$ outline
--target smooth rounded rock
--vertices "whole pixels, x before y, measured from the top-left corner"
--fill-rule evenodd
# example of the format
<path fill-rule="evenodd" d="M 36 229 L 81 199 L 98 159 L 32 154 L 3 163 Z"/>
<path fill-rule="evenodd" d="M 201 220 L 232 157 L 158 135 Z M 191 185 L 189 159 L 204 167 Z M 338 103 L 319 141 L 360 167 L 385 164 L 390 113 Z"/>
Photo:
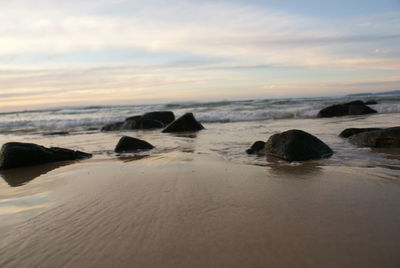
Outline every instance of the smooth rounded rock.
<path fill-rule="evenodd" d="M 376 113 L 378 112 L 373 109 L 372 109 L 366 105 L 365 104 L 364 102 L 360 101 L 355 101 L 347 103 L 333 105 L 325 108 L 319 111 L 318 116 L 321 117 L 333 117 L 351 115 L 359 115 Z"/>
<path fill-rule="evenodd" d="M 131 137 L 125 136 L 123 136 L 119 141 L 117 145 L 116 146 L 114 151 L 118 153 L 124 152 L 128 152 L 142 150 L 149 150 L 154 148 L 154 146 L 147 142 L 143 140 Z"/>
<path fill-rule="evenodd" d="M 22 167 L 54 162 L 72 160 L 82 159 L 91 157 L 92 155 L 88 153 L 62 148 L 56 147 L 46 148 L 46 147 L 31 143 L 10 142 L 3 145 L 0 151 L 0 169 L 6 169 Z"/>
<path fill-rule="evenodd" d="M 274 156 L 291 162 L 294 161 L 302 161 L 316 159 L 326 158 L 331 156 L 334 152 L 327 145 L 316 137 L 308 133 L 301 130 L 293 129 L 280 133 L 272 135 L 265 144 L 264 149 L 265 154 Z"/>
<path fill-rule="evenodd" d="M 256 154 L 263 150 L 266 143 L 267 142 L 261 141 L 256 141 L 250 148 L 245 151 L 249 154 Z"/>
<path fill-rule="evenodd" d="M 349 141 L 361 147 L 384 148 L 400 148 L 400 127 L 394 127 L 372 131 L 365 132 L 354 135 L 349 138 Z"/>
<path fill-rule="evenodd" d="M 347 138 L 360 133 L 365 132 L 379 130 L 383 128 L 349 128 L 344 130 L 338 135 L 343 138 Z"/>

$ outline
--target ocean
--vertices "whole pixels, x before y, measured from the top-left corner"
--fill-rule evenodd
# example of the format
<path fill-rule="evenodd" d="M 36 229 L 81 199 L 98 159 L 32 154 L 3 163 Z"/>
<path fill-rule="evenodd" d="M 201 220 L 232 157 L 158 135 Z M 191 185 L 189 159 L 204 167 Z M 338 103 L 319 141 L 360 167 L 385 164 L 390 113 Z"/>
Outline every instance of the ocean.
<path fill-rule="evenodd" d="M 160 155 L 176 150 L 202 154 L 214 154 L 236 163 L 265 166 L 296 165 L 300 163 L 289 163 L 279 160 L 247 155 L 245 151 L 257 140 L 266 141 L 272 134 L 292 129 L 301 129 L 318 137 L 330 146 L 336 153 L 329 159 L 301 163 L 302 165 L 323 165 L 334 166 L 339 165 L 370 168 L 378 166 L 382 176 L 397 177 L 400 173 L 400 158 L 397 150 L 382 150 L 356 147 L 338 136 L 343 129 L 353 127 L 387 127 L 398 126 L 400 122 L 400 94 L 371 95 L 311 98 L 289 98 L 231 101 L 174 103 L 150 105 L 99 106 L 60 108 L 56 109 L 0 113 L 0 143 L 15 141 L 37 143 L 46 146 L 57 146 L 80 150 L 94 154 L 94 160 L 119 157 L 113 150 L 120 137 L 126 135 L 141 138 L 154 144 L 156 149 L 143 154 L 153 156 Z M 190 111 L 205 126 L 205 130 L 189 135 L 163 134 L 160 130 L 140 131 L 100 132 L 101 127 L 108 123 L 122 121 L 128 117 L 154 111 L 164 110 L 173 111 L 177 117 Z M 379 113 L 370 115 L 337 117 L 331 118 L 317 118 L 318 110 L 333 104 L 347 102 L 359 99 L 364 101 L 375 100 L 378 104 L 370 106 Z M 46 135 L 55 132 L 66 132 L 67 135 Z"/>

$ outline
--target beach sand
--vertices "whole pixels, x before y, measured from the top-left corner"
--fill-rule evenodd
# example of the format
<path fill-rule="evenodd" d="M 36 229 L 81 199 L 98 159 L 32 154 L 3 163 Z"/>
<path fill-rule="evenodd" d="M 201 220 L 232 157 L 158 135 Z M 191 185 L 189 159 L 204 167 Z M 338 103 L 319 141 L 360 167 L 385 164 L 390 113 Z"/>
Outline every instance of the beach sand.
<path fill-rule="evenodd" d="M 215 155 L 208 155 L 183 150 L 143 157 L 128 156 L 111 159 L 96 158 L 75 163 L 52 164 L 34 168 L 41 176 L 20 187 L 7 187 L 15 182 L 15 172 L 29 174 L 33 174 L 32 168 L 1 174 L 5 180 L 0 182 L 1 211 L 0 238 L 0 267 L 234 267 L 400 267 L 400 181 L 381 173 L 379 167 L 363 168 L 340 166 L 319 166 L 314 164 L 257 166 L 233 163 Z"/>

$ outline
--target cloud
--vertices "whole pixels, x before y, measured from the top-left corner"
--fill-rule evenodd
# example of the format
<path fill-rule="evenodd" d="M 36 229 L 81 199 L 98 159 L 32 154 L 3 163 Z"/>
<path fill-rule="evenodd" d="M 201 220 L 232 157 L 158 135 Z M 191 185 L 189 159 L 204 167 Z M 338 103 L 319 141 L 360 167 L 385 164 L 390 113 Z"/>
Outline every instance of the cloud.
<path fill-rule="evenodd" d="M 400 40 L 400 14 L 388 14 L 384 16 L 361 18 L 342 21 L 325 21 L 320 18 L 311 18 L 264 8 L 228 3 L 171 2 L 167 4 L 155 1 L 140 5 L 138 1 L 118 1 L 110 4 L 102 0 L 93 5 L 93 1 L 74 2 L 67 4 L 62 2 L 42 1 L 38 7 L 31 5 L 23 6 L 20 1 L 15 4 L 2 7 L 3 11 L 0 16 L 1 54 L 9 56 L 30 53 L 71 53 L 81 50 L 101 51 L 107 49 L 140 49 L 157 52 L 163 51 L 188 53 L 196 55 L 237 60 L 254 60 L 261 64 L 330 67 L 342 66 L 346 68 L 371 68 L 375 61 L 379 61 L 381 68 L 393 68 L 393 62 L 380 54 L 370 52 L 383 47 L 397 51 Z"/>

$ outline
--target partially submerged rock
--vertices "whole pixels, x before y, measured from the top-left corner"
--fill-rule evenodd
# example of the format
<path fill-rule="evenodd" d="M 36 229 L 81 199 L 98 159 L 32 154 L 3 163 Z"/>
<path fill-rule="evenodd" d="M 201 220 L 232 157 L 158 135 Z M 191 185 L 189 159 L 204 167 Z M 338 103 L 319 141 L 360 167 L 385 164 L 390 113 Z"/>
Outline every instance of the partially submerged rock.
<path fill-rule="evenodd" d="M 186 113 L 179 118 L 174 121 L 165 128 L 162 132 L 166 133 L 169 132 L 191 132 L 198 131 L 204 129 L 204 127 L 197 121 L 192 113 Z"/>
<path fill-rule="evenodd" d="M 143 115 L 133 116 L 128 118 L 127 117 L 125 121 L 121 122 L 112 123 L 104 126 L 101 130 L 104 131 L 109 131 L 132 130 L 158 129 L 163 128 L 173 121 L 174 121 L 175 117 L 172 111 L 157 111 L 155 112 L 150 112 Z"/>
<path fill-rule="evenodd" d="M 153 120 L 158 121 L 164 124 L 164 126 L 168 125 L 169 124 L 175 120 L 175 116 L 173 112 L 169 111 L 155 111 L 157 112 L 152 112 L 146 113 L 143 115 L 143 119 L 148 120 Z"/>
<path fill-rule="evenodd" d="M 72 160 L 82 159 L 91 157 L 93 155 L 79 151 L 56 147 L 47 148 L 36 144 L 28 143 L 10 142 L 3 145 L 0 151 L 0 169 L 8 169 L 20 167 L 29 166 L 53 162 Z"/>
<path fill-rule="evenodd" d="M 263 150 L 266 143 L 263 141 L 256 141 L 250 148 L 245 151 L 249 154 L 256 154 Z"/>
<path fill-rule="evenodd" d="M 349 128 L 344 130 L 338 135 L 343 138 L 347 138 L 360 133 L 365 132 L 379 130 L 383 129 L 381 128 Z"/>
<path fill-rule="evenodd" d="M 147 142 L 143 140 L 131 137 L 125 136 L 123 136 L 119 141 L 117 145 L 116 146 L 114 151 L 118 153 L 124 152 L 128 152 L 142 150 L 149 150 L 154 148 L 154 146 Z"/>
<path fill-rule="evenodd" d="M 385 148 L 400 148 L 400 127 L 394 127 L 372 131 L 364 132 L 354 135 L 349 138 L 349 141 L 357 145 L 362 147 Z"/>
<path fill-rule="evenodd" d="M 289 161 L 302 161 L 316 159 L 326 158 L 331 156 L 334 152 L 327 145 L 316 137 L 308 133 L 301 130 L 293 129 L 280 133 L 272 135 L 266 143 L 263 150 L 266 154 L 270 155 Z"/>
<path fill-rule="evenodd" d="M 364 102 L 360 101 L 355 101 L 347 103 L 333 105 L 325 108 L 319 111 L 318 116 L 321 117 L 333 117 L 351 115 L 359 115 L 377 113 L 375 110 L 367 106 Z"/>

